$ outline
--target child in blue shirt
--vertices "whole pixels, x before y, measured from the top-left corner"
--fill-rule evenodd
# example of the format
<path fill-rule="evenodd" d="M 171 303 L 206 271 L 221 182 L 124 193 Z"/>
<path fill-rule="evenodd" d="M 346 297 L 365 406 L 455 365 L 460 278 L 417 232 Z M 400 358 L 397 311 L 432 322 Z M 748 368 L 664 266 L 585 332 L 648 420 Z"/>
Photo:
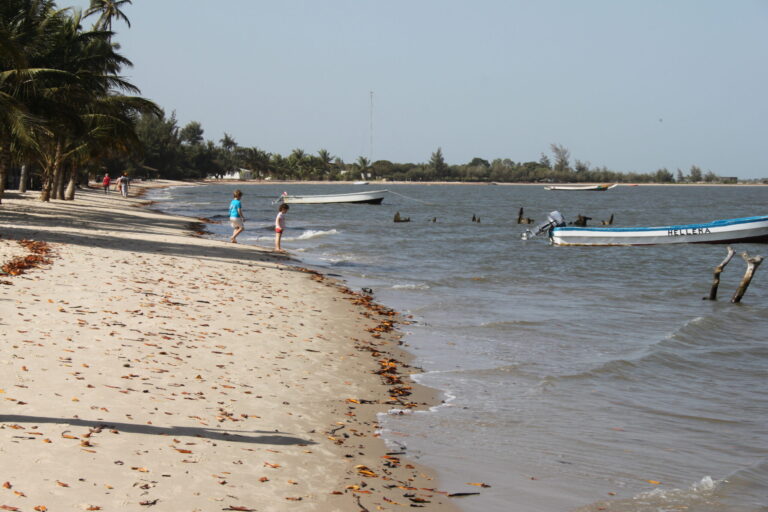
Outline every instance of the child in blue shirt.
<path fill-rule="evenodd" d="M 234 199 L 230 202 L 229 210 L 230 224 L 233 229 L 233 233 L 230 239 L 230 243 L 237 243 L 236 237 L 244 230 L 244 223 L 245 219 L 242 212 L 242 205 L 240 200 L 242 196 L 242 192 L 238 189 L 233 192 Z"/>

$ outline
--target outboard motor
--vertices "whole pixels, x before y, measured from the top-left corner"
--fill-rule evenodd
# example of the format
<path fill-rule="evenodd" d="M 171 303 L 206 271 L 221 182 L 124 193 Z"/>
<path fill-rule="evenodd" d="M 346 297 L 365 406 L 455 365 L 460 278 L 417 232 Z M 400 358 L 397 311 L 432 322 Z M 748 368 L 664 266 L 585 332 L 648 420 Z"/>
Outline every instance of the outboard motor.
<path fill-rule="evenodd" d="M 547 217 L 547 221 L 539 225 L 532 231 L 529 229 L 524 232 L 521 236 L 523 240 L 527 240 L 535 236 L 537 236 L 555 227 L 565 226 L 565 220 L 562 214 L 558 211 L 551 211 Z"/>

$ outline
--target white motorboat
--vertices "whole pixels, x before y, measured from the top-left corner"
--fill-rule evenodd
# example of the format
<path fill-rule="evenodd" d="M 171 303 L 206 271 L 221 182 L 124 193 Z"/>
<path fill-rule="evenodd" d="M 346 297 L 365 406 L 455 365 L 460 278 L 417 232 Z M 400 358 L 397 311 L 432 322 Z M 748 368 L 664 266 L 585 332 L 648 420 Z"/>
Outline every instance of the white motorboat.
<path fill-rule="evenodd" d="M 692 243 L 768 243 L 768 216 L 751 217 L 717 220 L 709 223 L 650 227 L 584 227 L 562 226 L 551 227 L 548 234 L 553 245 L 587 245 L 592 246 L 637 245 Z"/>
<path fill-rule="evenodd" d="M 316 195 L 292 195 L 285 193 L 279 198 L 278 202 L 289 204 L 320 204 L 343 203 L 374 204 L 380 204 L 388 190 L 377 190 L 371 191 L 338 194 Z"/>
<path fill-rule="evenodd" d="M 605 191 L 613 188 L 617 186 L 617 184 L 600 184 L 598 185 L 560 185 L 544 186 L 545 190 L 568 191 Z"/>

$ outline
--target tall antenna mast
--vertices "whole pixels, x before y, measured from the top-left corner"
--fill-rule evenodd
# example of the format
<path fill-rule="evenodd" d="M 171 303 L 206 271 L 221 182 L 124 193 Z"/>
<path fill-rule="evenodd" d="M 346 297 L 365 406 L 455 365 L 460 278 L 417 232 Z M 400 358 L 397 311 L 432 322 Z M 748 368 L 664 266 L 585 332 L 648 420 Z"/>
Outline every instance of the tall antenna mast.
<path fill-rule="evenodd" d="M 370 90 L 370 138 L 369 155 L 369 159 L 372 164 L 373 162 L 373 106 L 374 92 Z"/>

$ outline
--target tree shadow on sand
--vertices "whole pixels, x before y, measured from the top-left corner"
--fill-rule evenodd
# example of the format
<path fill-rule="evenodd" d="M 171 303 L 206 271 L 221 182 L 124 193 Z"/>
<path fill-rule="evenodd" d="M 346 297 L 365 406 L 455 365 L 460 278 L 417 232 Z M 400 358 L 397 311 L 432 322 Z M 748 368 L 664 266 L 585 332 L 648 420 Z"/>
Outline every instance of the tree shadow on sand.
<path fill-rule="evenodd" d="M 311 440 L 296 437 L 284 432 L 259 430 L 251 431 L 175 426 L 163 427 L 151 425 L 118 422 L 85 420 L 77 418 L 62 418 L 16 415 L 0 415 L 0 423 L 65 424 L 76 427 L 103 428 L 113 429 L 120 432 L 150 435 L 181 437 L 179 436 L 193 437 L 227 442 L 280 445 L 312 445 L 317 443 Z"/>
<path fill-rule="evenodd" d="M 0 234 L 5 239 L 27 239 L 113 250 L 117 252 L 142 253 L 156 253 L 173 256 L 214 260 L 241 260 L 251 264 L 263 262 L 278 263 L 297 263 L 289 256 L 275 254 L 262 247 L 206 240 L 201 243 L 191 240 L 186 244 L 185 237 L 165 231 L 169 229 L 185 231 L 191 236 L 201 223 L 196 219 L 167 215 L 154 211 L 154 216 L 138 216 L 130 211 L 112 210 L 105 214 L 102 206 L 96 205 L 71 204 L 65 209 L 58 208 L 47 211 L 22 205 L 15 210 L 0 210 Z M 141 206 L 142 202 L 137 202 L 135 206 Z"/>

